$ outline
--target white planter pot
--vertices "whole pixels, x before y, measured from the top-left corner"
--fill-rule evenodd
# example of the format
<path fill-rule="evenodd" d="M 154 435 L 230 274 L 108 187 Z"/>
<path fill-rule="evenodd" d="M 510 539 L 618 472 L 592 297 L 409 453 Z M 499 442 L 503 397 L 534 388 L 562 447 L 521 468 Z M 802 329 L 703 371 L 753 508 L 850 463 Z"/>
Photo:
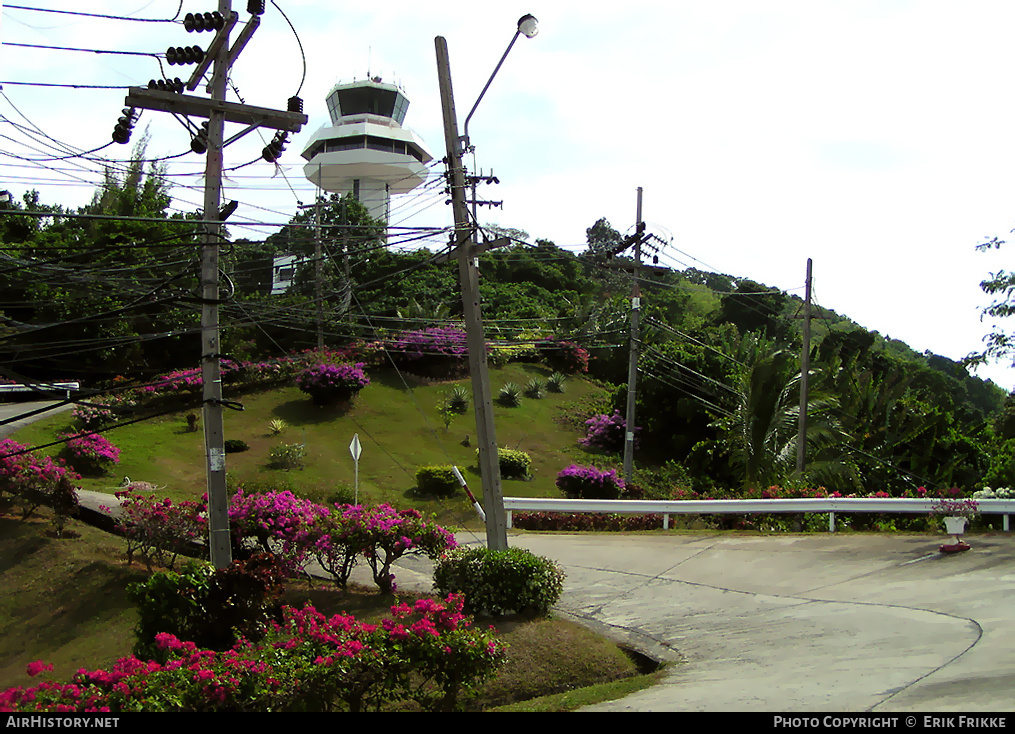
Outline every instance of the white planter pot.
<path fill-rule="evenodd" d="M 943 518 L 945 525 L 946 533 L 953 535 L 959 535 L 963 534 L 967 523 L 967 518 L 962 517 L 947 516 Z"/>

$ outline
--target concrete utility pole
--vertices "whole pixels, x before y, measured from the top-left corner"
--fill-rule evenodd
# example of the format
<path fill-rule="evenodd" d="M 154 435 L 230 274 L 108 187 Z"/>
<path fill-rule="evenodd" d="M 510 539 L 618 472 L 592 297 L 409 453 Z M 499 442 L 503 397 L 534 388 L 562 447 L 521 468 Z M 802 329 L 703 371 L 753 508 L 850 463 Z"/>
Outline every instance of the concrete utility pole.
<path fill-rule="evenodd" d="M 201 364 L 203 387 L 203 417 L 206 447 L 210 558 L 216 568 L 223 568 L 232 562 L 229 527 L 224 438 L 221 369 L 221 343 L 219 323 L 219 247 L 222 235 L 220 211 L 224 146 L 259 127 L 267 127 L 282 131 L 297 132 L 307 121 L 307 117 L 298 111 L 283 112 L 225 101 L 229 68 L 258 26 L 260 14 L 252 14 L 234 45 L 230 48 L 229 35 L 239 16 L 231 10 L 231 0 L 219 0 L 218 11 L 225 20 L 186 86 L 191 91 L 195 90 L 211 66 L 213 75 L 207 89 L 211 99 L 156 89 L 132 87 L 124 101 L 127 106 L 207 119 L 206 161 L 201 268 L 202 315 Z M 228 141 L 224 141 L 224 125 L 226 121 L 248 125 L 246 129 Z"/>
<path fill-rule="evenodd" d="M 476 430 L 479 443 L 479 458 L 485 507 L 488 549 L 507 550 L 506 516 L 503 504 L 498 451 L 494 427 L 492 402 L 479 295 L 477 252 L 473 228 L 470 223 L 466 195 L 466 182 L 452 86 L 446 39 L 438 36 L 435 41 L 447 153 L 447 162 L 455 223 L 452 243 L 458 260 L 476 419 Z"/>
<path fill-rule="evenodd" d="M 634 436 L 636 397 L 636 387 L 638 367 L 639 349 L 640 286 L 639 281 L 639 272 L 641 265 L 641 253 L 642 237 L 638 236 L 635 241 L 635 261 L 632 276 L 632 287 L 628 387 L 626 411 L 626 427 L 623 465 L 625 482 L 631 482 L 633 475 Z M 644 228 L 642 213 L 642 187 L 637 187 L 636 232 L 640 235 Z"/>
<path fill-rule="evenodd" d="M 803 342 L 801 360 L 801 386 L 798 421 L 797 457 L 796 470 L 799 474 L 803 472 L 806 464 L 806 443 L 809 377 L 809 367 L 811 324 L 812 259 L 808 258 L 806 272 L 805 299 L 803 317 Z"/>

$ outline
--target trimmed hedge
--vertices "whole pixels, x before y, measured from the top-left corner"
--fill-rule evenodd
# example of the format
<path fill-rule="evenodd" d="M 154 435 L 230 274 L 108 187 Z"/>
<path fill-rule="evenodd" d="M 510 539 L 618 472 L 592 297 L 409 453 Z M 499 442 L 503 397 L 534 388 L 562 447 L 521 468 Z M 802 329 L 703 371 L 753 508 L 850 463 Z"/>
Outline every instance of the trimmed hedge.
<path fill-rule="evenodd" d="M 510 548 L 498 551 L 483 547 L 457 548 L 435 564 L 434 584 L 439 594 L 459 593 L 465 596 L 464 611 L 468 614 L 500 615 L 531 611 L 544 616 L 558 600 L 563 590 L 564 573 L 553 561 L 520 548 Z"/>
<path fill-rule="evenodd" d="M 451 465 L 436 465 L 434 466 L 424 466 L 419 468 L 416 473 L 416 482 L 417 490 L 424 494 L 446 496 L 454 494 L 460 485 L 455 477 Z"/>
<path fill-rule="evenodd" d="M 524 479 L 530 477 L 531 459 L 527 452 L 498 447 L 498 460 L 501 478 L 505 478 Z M 479 449 L 476 450 L 477 462 L 479 455 Z"/>

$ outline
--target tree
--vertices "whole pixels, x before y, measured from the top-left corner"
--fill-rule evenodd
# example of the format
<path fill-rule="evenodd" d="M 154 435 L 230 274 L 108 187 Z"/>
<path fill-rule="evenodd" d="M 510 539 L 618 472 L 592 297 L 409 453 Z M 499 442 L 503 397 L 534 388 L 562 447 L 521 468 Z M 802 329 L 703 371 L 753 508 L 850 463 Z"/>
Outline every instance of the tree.
<path fill-rule="evenodd" d="M 980 283 L 981 290 L 994 298 L 990 305 L 983 309 L 981 317 L 1005 318 L 1015 314 L 1015 272 L 1006 271 L 1002 269 Z M 992 360 L 1010 359 L 1015 367 L 1015 335 L 996 326 L 984 337 L 985 349 L 980 352 L 971 353 L 964 361 L 970 365 L 980 365 Z M 976 247 L 981 252 L 1000 248 L 1005 242 L 995 237 Z"/>
<path fill-rule="evenodd" d="M 195 227 L 187 224 L 183 215 L 166 216 L 170 198 L 163 170 L 156 164 L 146 164 L 146 137 L 134 147 L 131 161 L 120 174 L 109 168 L 91 203 L 75 213 L 84 217 L 65 217 L 59 208 L 40 205 L 37 193 L 25 197 L 26 208 L 54 213 L 53 217 L 2 232 L 5 244 L 12 238 L 20 239 L 5 248 L 5 281 L 16 281 L 20 297 L 10 299 L 14 292 L 5 292 L 4 301 L 17 305 L 6 313 L 19 323 L 0 345 L 0 360 L 29 376 L 93 376 L 100 378 L 148 368 L 159 372 L 181 352 L 179 340 L 197 334 Z"/>

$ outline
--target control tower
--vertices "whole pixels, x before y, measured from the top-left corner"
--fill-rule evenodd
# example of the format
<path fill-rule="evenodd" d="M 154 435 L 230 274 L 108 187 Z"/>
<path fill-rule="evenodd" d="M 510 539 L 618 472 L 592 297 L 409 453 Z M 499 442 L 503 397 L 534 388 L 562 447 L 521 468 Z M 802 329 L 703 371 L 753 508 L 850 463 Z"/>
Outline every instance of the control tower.
<path fill-rule="evenodd" d="M 371 79 L 336 85 L 325 98 L 333 125 L 319 129 L 309 141 L 302 154 L 308 162 L 304 167 L 305 176 L 323 190 L 344 195 L 350 193 L 367 208 L 371 216 L 388 224 L 390 194 L 407 193 L 422 184 L 427 178 L 432 157 L 421 140 L 411 131 L 402 127 L 408 105 L 406 96 L 394 85 L 383 83 L 378 76 Z"/>

